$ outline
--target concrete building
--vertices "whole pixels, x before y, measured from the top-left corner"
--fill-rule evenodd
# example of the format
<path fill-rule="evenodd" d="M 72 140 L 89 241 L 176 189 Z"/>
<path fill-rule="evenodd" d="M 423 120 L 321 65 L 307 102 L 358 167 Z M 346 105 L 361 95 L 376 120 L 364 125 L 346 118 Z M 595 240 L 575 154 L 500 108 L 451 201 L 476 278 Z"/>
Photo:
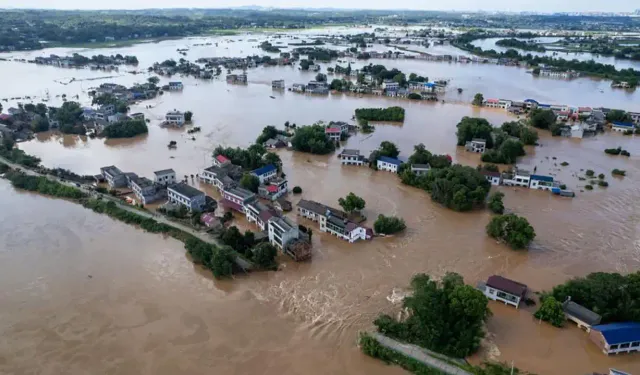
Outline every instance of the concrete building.
<path fill-rule="evenodd" d="M 287 218 L 278 216 L 274 216 L 269 219 L 268 228 L 269 242 L 278 248 L 283 252 L 288 243 L 300 237 L 300 233 L 297 225 Z"/>
<path fill-rule="evenodd" d="M 491 108 L 498 108 L 499 106 L 499 99 L 489 98 L 491 99 L 484 99 L 483 102 L 483 106 Z"/>
<path fill-rule="evenodd" d="M 325 135 L 331 140 L 335 142 L 340 141 L 342 133 L 341 129 L 337 127 L 328 127 L 326 128 L 325 129 Z"/>
<path fill-rule="evenodd" d="M 220 167 L 224 167 L 231 164 L 231 162 L 228 158 L 223 155 L 218 155 L 214 157 L 213 162 L 214 166 Z"/>
<path fill-rule="evenodd" d="M 525 298 L 527 290 L 527 286 L 518 282 L 496 275 L 494 275 L 489 277 L 484 285 L 485 286 L 483 291 L 486 297 L 495 301 L 500 301 L 518 308 L 521 301 Z"/>
<path fill-rule="evenodd" d="M 606 354 L 631 353 L 640 351 L 640 323 L 636 322 L 623 322 L 619 323 L 613 323 L 593 326 L 589 334 L 590 339 Z"/>
<path fill-rule="evenodd" d="M 466 151 L 480 153 L 484 153 L 486 149 L 486 140 L 477 138 L 476 138 L 470 141 L 466 142 L 465 147 Z"/>
<path fill-rule="evenodd" d="M 169 82 L 168 86 L 170 91 L 179 91 L 183 90 L 184 87 L 182 82 L 176 81 L 172 81 L 174 82 Z"/>
<path fill-rule="evenodd" d="M 172 169 L 163 169 L 165 170 L 155 171 L 154 173 L 155 179 L 155 183 L 160 185 L 164 185 L 165 186 L 173 184 L 177 182 L 176 175 L 175 171 Z"/>
<path fill-rule="evenodd" d="M 355 165 L 360 166 L 364 165 L 364 156 L 360 154 L 360 150 L 350 149 L 343 149 L 341 153 L 338 156 L 341 160 L 342 165 Z"/>
<path fill-rule="evenodd" d="M 616 122 L 612 122 L 612 130 L 615 131 L 619 132 L 632 131 L 636 128 L 635 127 L 632 123 Z"/>
<path fill-rule="evenodd" d="M 206 197 L 205 193 L 184 183 L 178 183 L 169 186 L 167 190 L 168 196 L 168 200 L 172 203 L 183 205 L 191 211 L 196 210 L 202 210 L 206 203 Z"/>
<path fill-rule="evenodd" d="M 271 218 L 277 214 L 276 210 L 271 210 L 266 206 L 256 200 L 254 200 L 245 204 L 245 212 L 247 220 L 251 223 L 255 223 L 259 227 L 261 231 L 267 230 L 268 223 Z"/>
<path fill-rule="evenodd" d="M 271 164 L 265 166 L 252 171 L 251 174 L 259 178 L 261 184 L 264 184 L 269 181 L 277 177 L 277 169 L 275 165 Z"/>
<path fill-rule="evenodd" d="M 248 204 L 256 200 L 256 195 L 252 192 L 248 190 L 238 187 L 223 190 L 223 200 L 222 202 L 225 207 L 246 214 Z"/>
<path fill-rule="evenodd" d="M 549 176 L 537 175 L 535 174 L 530 176 L 530 183 L 529 188 L 539 190 L 545 190 L 550 191 L 554 186 L 554 181 L 553 177 Z"/>
<path fill-rule="evenodd" d="M 285 81 L 281 79 L 282 80 L 273 80 L 272 83 L 272 89 L 277 90 L 284 90 L 285 88 Z"/>
<path fill-rule="evenodd" d="M 185 117 L 183 112 L 178 111 L 174 110 L 174 111 L 167 112 L 165 116 L 165 123 L 172 125 L 181 126 L 185 124 Z"/>
<path fill-rule="evenodd" d="M 515 171 L 505 172 L 502 175 L 502 181 L 503 185 L 510 186 L 514 186 L 529 187 L 531 177 L 529 172 L 525 170 L 516 168 Z"/>
<path fill-rule="evenodd" d="M 394 173 L 398 172 L 399 167 L 402 163 L 399 159 L 383 156 L 379 156 L 377 162 L 377 166 L 378 170 L 386 171 Z"/>
<path fill-rule="evenodd" d="M 366 228 L 360 226 L 346 219 L 340 218 L 342 217 L 332 215 L 331 211 L 328 211 L 326 215 L 326 226 L 324 231 L 351 243 L 361 240 L 366 240 L 367 238 Z"/>
<path fill-rule="evenodd" d="M 269 200 L 274 201 L 286 194 L 288 191 L 288 182 L 286 179 L 277 177 L 272 179 L 264 185 L 259 186 L 258 194 L 261 198 Z"/>
<path fill-rule="evenodd" d="M 412 164 L 411 167 L 411 171 L 417 175 L 426 175 L 431 168 L 429 164 Z"/>
<path fill-rule="evenodd" d="M 392 80 L 385 80 L 382 84 L 382 88 L 387 91 L 396 91 L 400 88 L 399 83 Z"/>
<path fill-rule="evenodd" d="M 568 298 L 562 305 L 563 310 L 567 319 L 572 321 L 576 323 L 578 327 L 585 330 L 590 333 L 591 327 L 600 324 L 601 316 L 594 312 L 572 301 Z"/>
<path fill-rule="evenodd" d="M 135 177 L 130 180 L 129 185 L 139 201 L 144 205 L 149 204 L 161 198 L 161 195 L 157 194 L 157 189 L 152 181 L 144 177 Z"/>
<path fill-rule="evenodd" d="M 110 166 L 101 168 L 101 173 L 105 180 L 111 188 L 118 188 L 127 186 L 127 181 L 126 176 L 121 170 L 114 166 Z"/>
<path fill-rule="evenodd" d="M 490 182 L 492 186 L 497 186 L 501 185 L 502 181 L 500 172 L 497 172 L 487 171 L 484 170 L 479 172 L 485 176 L 486 180 Z"/>

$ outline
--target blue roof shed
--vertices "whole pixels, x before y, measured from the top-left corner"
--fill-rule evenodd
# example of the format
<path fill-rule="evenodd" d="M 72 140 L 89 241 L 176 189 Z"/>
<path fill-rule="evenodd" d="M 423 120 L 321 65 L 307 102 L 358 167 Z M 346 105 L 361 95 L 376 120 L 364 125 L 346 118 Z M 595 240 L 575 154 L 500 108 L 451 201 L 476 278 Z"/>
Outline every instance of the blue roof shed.
<path fill-rule="evenodd" d="M 621 122 L 615 121 L 611 123 L 615 126 L 626 127 L 627 127 L 631 128 L 635 126 L 631 123 Z"/>
<path fill-rule="evenodd" d="M 272 164 L 270 164 L 260 168 L 253 171 L 252 172 L 254 175 L 259 176 L 269 173 L 278 169 Z"/>
<path fill-rule="evenodd" d="M 624 322 L 620 323 L 615 323 L 593 326 L 592 329 L 601 332 L 608 345 L 614 345 L 640 341 L 640 323 L 634 322 Z"/>

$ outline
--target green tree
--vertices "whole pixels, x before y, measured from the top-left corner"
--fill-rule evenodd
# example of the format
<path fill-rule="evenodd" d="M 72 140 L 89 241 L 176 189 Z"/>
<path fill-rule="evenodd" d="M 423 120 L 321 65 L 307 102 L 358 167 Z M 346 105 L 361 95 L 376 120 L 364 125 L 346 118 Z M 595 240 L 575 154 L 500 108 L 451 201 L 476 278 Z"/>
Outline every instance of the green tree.
<path fill-rule="evenodd" d="M 622 110 L 615 110 L 615 109 L 606 114 L 606 120 L 610 122 L 628 122 L 628 123 L 632 122 L 631 116 L 626 112 Z"/>
<path fill-rule="evenodd" d="M 322 73 L 318 73 L 315 78 L 317 82 L 325 82 L 327 81 L 327 77 L 326 75 Z"/>
<path fill-rule="evenodd" d="M 311 126 L 305 126 L 297 129 L 291 141 L 293 149 L 297 151 L 308 152 L 314 154 L 327 154 L 335 150 L 335 143 L 328 139 L 325 134 L 325 127 L 318 125 L 313 125 Z"/>
<path fill-rule="evenodd" d="M 239 230 L 236 226 L 232 226 L 227 229 L 221 234 L 220 239 L 224 244 L 241 253 L 244 253 L 247 246 L 246 245 L 245 237 Z"/>
<path fill-rule="evenodd" d="M 555 113 L 551 110 L 545 110 L 538 108 L 531 111 L 530 118 L 530 123 L 532 127 L 543 129 L 550 129 L 552 125 L 554 125 L 556 121 L 556 117 Z"/>
<path fill-rule="evenodd" d="M 552 296 L 547 296 L 543 301 L 539 309 L 534 313 L 534 317 L 541 320 L 545 321 L 551 324 L 556 327 L 561 327 L 564 325 L 566 318 L 561 303 Z"/>
<path fill-rule="evenodd" d="M 160 82 L 160 78 L 156 76 L 152 76 L 147 79 L 148 82 L 154 85 L 156 85 Z"/>
<path fill-rule="evenodd" d="M 185 121 L 186 122 L 190 122 L 192 121 L 193 113 L 191 111 L 187 111 L 184 113 Z"/>
<path fill-rule="evenodd" d="M 104 129 L 103 134 L 108 138 L 129 138 L 134 137 L 138 135 L 148 133 L 148 128 L 144 120 L 134 119 L 129 119 L 110 125 Z"/>
<path fill-rule="evenodd" d="M 489 198 L 488 204 L 488 208 L 494 213 L 496 214 L 500 214 L 500 215 L 504 213 L 504 207 L 503 200 L 504 194 L 500 192 L 494 192 Z"/>
<path fill-rule="evenodd" d="M 472 105 L 477 106 L 482 106 L 484 101 L 484 99 L 483 94 L 479 93 L 476 93 L 472 102 Z"/>
<path fill-rule="evenodd" d="M 449 273 L 443 277 L 442 282 L 438 283 L 425 274 L 420 274 L 413 277 L 411 284 L 413 292 L 411 296 L 404 298 L 403 307 L 409 311 L 408 318 L 403 321 L 398 321 L 387 315 L 381 315 L 374 322 L 380 332 L 400 340 L 448 355 L 461 358 L 472 354 L 478 350 L 481 341 L 485 334 L 483 327 L 485 321 L 490 314 L 487 304 L 487 299 L 482 293 L 469 285 L 465 285 L 459 274 Z"/>
<path fill-rule="evenodd" d="M 492 133 L 494 129 L 486 119 L 482 118 L 474 118 L 464 116 L 457 125 L 457 146 L 464 146 L 467 142 L 477 138 L 482 139 L 486 141 L 486 147 L 490 149 L 493 148 L 493 142 Z"/>
<path fill-rule="evenodd" d="M 267 152 L 264 156 L 263 158 L 266 164 L 267 165 L 271 164 L 275 166 L 280 172 L 282 169 L 282 161 L 279 155 L 273 152 Z"/>
<path fill-rule="evenodd" d="M 393 158 L 397 158 L 400 152 L 397 146 L 393 143 L 389 141 L 383 141 L 380 145 L 378 152 L 378 156 L 384 156 Z"/>
<path fill-rule="evenodd" d="M 277 251 L 276 247 L 267 242 L 265 242 L 256 246 L 252 251 L 252 260 L 259 266 L 266 269 L 273 268 L 277 266 L 275 259 L 277 255 Z"/>
<path fill-rule="evenodd" d="M 343 80 L 339 79 L 333 79 L 330 84 L 330 88 L 331 90 L 342 91 L 343 89 Z"/>
<path fill-rule="evenodd" d="M 405 111 L 403 107 L 393 106 L 395 107 L 381 108 L 359 108 L 355 110 L 355 115 L 358 120 L 377 121 L 381 121 L 400 122 L 404 121 L 405 115 Z"/>
<path fill-rule="evenodd" d="M 338 203 L 345 211 L 350 213 L 364 209 L 366 203 L 364 199 L 356 195 L 352 191 L 344 198 L 339 198 Z"/>
<path fill-rule="evenodd" d="M 240 181 L 240 186 L 246 189 L 255 193 L 257 193 L 260 185 L 260 181 L 258 177 L 254 175 L 247 173 L 245 173 L 242 177 Z"/>
<path fill-rule="evenodd" d="M 296 194 L 301 194 L 302 192 L 302 188 L 299 186 L 295 186 L 292 190 L 293 193 Z"/>
<path fill-rule="evenodd" d="M 38 115 L 32 120 L 31 124 L 31 128 L 33 132 L 41 132 L 48 131 L 50 125 L 48 120 L 46 117 Z"/>
<path fill-rule="evenodd" d="M 383 234 L 392 234 L 403 231 L 407 227 L 403 219 L 393 216 L 388 217 L 380 214 L 374 224 L 374 229 L 376 233 Z"/>
<path fill-rule="evenodd" d="M 226 277 L 231 275 L 233 271 L 233 266 L 235 258 L 234 254 L 230 249 L 223 247 L 213 251 L 209 266 L 213 274 L 217 278 Z"/>
<path fill-rule="evenodd" d="M 508 214 L 506 215 L 502 215 L 494 216 L 486 228 L 487 234 L 491 237 L 503 241 L 514 249 L 522 249 L 527 247 L 535 237 L 535 232 L 533 228 L 525 218 L 512 214 Z"/>

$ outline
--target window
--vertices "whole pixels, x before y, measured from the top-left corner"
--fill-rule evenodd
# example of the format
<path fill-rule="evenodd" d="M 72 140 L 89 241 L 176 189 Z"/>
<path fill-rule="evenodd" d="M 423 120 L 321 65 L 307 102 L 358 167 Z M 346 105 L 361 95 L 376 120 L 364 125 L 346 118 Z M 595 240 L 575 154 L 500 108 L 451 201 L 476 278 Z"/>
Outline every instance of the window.
<path fill-rule="evenodd" d="M 631 343 L 623 343 L 625 344 L 620 344 L 620 349 L 625 348 L 629 348 L 630 344 Z"/>
<path fill-rule="evenodd" d="M 640 342 L 633 342 L 631 345 L 631 347 L 638 347 L 640 346 Z"/>
<path fill-rule="evenodd" d="M 614 345 L 612 345 L 608 348 L 611 350 L 613 350 L 618 349 L 618 345 L 616 344 Z"/>

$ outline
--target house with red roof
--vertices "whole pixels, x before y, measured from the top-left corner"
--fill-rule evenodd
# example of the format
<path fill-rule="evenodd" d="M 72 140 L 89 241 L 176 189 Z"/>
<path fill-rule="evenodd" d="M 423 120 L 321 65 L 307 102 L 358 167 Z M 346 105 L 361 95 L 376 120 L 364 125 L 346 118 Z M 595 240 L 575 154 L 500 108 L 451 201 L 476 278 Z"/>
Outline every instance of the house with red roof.
<path fill-rule="evenodd" d="M 269 200 L 274 201 L 284 195 L 288 192 L 288 183 L 286 179 L 282 178 L 276 178 L 262 185 L 258 188 L 258 194 L 261 198 Z"/>
<path fill-rule="evenodd" d="M 231 164 L 231 162 L 228 158 L 223 155 L 219 155 L 215 156 L 213 161 L 215 166 L 220 167 L 222 167 Z"/>
<path fill-rule="evenodd" d="M 483 102 L 483 106 L 492 108 L 496 108 L 500 107 L 500 101 L 499 99 L 489 98 L 490 99 L 485 99 Z"/>
<path fill-rule="evenodd" d="M 341 128 L 337 127 L 328 127 L 326 128 L 325 129 L 325 134 L 330 140 L 335 141 L 340 141 L 342 132 Z"/>

